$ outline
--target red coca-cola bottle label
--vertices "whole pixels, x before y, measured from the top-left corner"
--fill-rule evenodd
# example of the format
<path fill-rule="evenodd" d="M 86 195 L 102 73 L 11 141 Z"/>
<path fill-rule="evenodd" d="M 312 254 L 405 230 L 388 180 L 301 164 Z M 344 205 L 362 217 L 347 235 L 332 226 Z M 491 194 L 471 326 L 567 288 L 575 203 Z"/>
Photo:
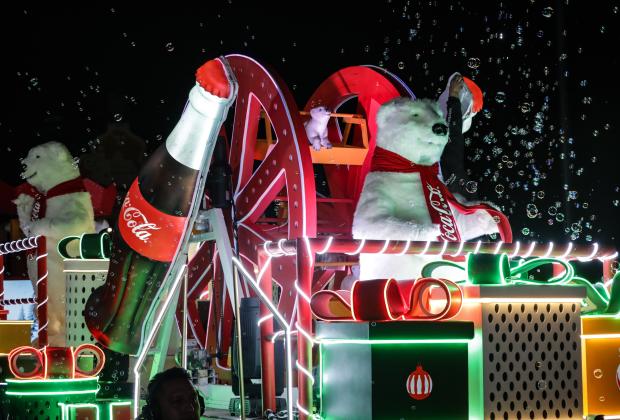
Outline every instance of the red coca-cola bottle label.
<path fill-rule="evenodd" d="M 171 262 L 183 233 L 186 221 L 186 217 L 175 216 L 163 213 L 146 201 L 140 191 L 137 178 L 131 186 L 124 201 L 119 218 L 118 226 L 122 237 L 131 248 L 140 254 L 150 259 L 165 262 Z"/>

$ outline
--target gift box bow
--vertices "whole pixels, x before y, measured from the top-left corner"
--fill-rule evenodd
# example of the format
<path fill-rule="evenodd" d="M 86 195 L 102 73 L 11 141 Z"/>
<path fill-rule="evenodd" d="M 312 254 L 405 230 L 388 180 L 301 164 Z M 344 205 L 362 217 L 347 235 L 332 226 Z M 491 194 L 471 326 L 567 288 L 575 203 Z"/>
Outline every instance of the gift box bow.
<path fill-rule="evenodd" d="M 463 291 L 457 284 L 449 280 L 429 277 L 415 280 L 407 280 L 381 279 L 356 281 L 350 290 L 322 290 L 315 293 L 311 298 L 310 304 L 313 314 L 319 319 L 330 321 L 381 321 L 404 320 L 424 320 L 429 321 L 444 320 L 452 318 L 458 314 L 461 308 L 463 300 Z M 430 298 L 433 288 L 439 288 L 445 294 L 445 300 L 438 300 L 440 309 L 434 308 Z"/>
<path fill-rule="evenodd" d="M 59 254 L 66 259 L 109 259 L 112 247 L 112 245 L 108 229 L 104 229 L 98 233 L 87 234 L 83 234 L 80 236 L 68 236 L 59 241 L 57 248 Z M 71 255 L 67 249 L 69 245 L 74 241 L 78 241 L 79 251 L 79 255 Z"/>

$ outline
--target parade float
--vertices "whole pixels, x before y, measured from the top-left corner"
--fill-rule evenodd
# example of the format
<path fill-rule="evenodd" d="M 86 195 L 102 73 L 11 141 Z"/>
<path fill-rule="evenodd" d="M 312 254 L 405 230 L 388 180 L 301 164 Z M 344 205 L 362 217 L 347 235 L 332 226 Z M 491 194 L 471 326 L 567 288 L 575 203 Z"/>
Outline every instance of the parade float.
<path fill-rule="evenodd" d="M 404 240 L 392 237 L 352 239 L 354 213 L 377 146 L 377 114 L 382 104 L 398 97 L 416 98 L 410 88 L 393 74 L 374 66 L 354 66 L 339 70 L 322 82 L 300 110 L 284 80 L 249 56 L 229 55 L 202 69 L 181 121 L 190 122 L 195 131 L 178 128 L 169 136 L 168 156 L 155 155 L 162 174 L 180 162 L 187 185 L 177 193 L 184 207 L 177 215 L 139 188 L 148 182 L 151 194 L 166 179 L 148 178 L 143 171 L 126 197 L 115 241 L 124 240 L 121 254 L 105 255 L 103 234 L 80 239 L 80 255 L 66 255 L 67 313 L 66 348 L 48 347 L 44 328 L 30 348 L 28 326 L 1 321 L 3 353 L 2 401 L 3 414 L 18 418 L 130 418 L 139 414 L 145 367 L 150 363 L 149 377 L 163 368 L 175 319 L 183 342 L 177 363 L 204 376 L 198 384 L 206 395 L 207 407 L 227 406 L 230 415 L 284 411 L 287 418 L 361 419 L 368 418 L 579 418 L 598 415 L 620 419 L 620 282 L 615 272 L 616 251 L 597 246 L 513 241 L 509 223 L 500 212 L 494 214 L 498 232 L 493 240 Z M 410 279 L 380 278 L 346 281 L 362 255 L 424 257 L 420 275 Z M 2 255 L 37 249 L 38 275 L 36 298 L 40 326 L 45 324 L 48 296 L 44 237 L 32 237 L 0 245 Z M 304 125 L 317 105 L 331 110 L 326 129 L 331 148 L 313 148 Z M 570 261 L 602 261 L 602 281 L 577 277 Z M 123 366 L 123 354 L 130 354 L 130 368 L 111 369 L 97 341 Z M 194 137 L 206 142 L 202 151 L 176 146 Z M 137 287 L 135 281 L 141 263 L 148 266 L 149 277 Z M 435 277 L 436 271 L 450 267 L 457 273 L 449 278 Z M 107 267 L 127 257 L 124 271 Z M 116 285 L 119 276 L 127 280 L 134 274 L 132 286 Z M 235 101 L 228 119 L 233 130 L 225 131 L 226 110 Z M 48 370 L 49 360 L 59 359 L 55 369 Z M 542 266 L 552 273 L 546 276 L 535 270 Z M 339 110 L 354 104 L 354 114 Z"/>

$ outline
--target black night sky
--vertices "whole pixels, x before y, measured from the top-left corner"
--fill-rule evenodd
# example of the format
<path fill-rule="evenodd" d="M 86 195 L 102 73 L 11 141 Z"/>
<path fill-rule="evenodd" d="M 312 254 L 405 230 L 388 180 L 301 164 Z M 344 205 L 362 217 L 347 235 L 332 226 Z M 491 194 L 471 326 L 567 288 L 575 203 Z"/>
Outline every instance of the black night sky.
<path fill-rule="evenodd" d="M 244 53 L 269 66 L 286 81 L 300 107 L 327 76 L 343 67 L 361 64 L 380 65 L 404 79 L 418 97 L 437 97 L 451 72 L 458 71 L 474 79 L 485 93 L 485 105 L 468 134 L 467 164 L 482 196 L 502 206 L 511 220 L 516 239 L 565 242 L 572 239 L 582 244 L 593 240 L 620 248 L 620 178 L 617 167 L 619 71 L 618 47 L 620 15 L 618 0 L 602 2 L 525 0 L 508 2 L 388 0 L 369 2 L 290 3 L 285 7 L 253 5 L 249 8 L 231 0 L 204 2 L 194 9 L 181 10 L 173 5 L 130 10 L 124 7 L 102 7 L 98 9 L 16 9 L 3 13 L 0 123 L 2 162 L 0 179 L 14 185 L 20 182 L 18 160 L 34 145 L 55 139 L 66 144 L 75 156 L 91 152 L 109 123 L 125 123 L 147 143 L 147 154 L 163 141 L 176 122 L 194 80 L 194 70 L 206 60 L 222 54 Z"/>

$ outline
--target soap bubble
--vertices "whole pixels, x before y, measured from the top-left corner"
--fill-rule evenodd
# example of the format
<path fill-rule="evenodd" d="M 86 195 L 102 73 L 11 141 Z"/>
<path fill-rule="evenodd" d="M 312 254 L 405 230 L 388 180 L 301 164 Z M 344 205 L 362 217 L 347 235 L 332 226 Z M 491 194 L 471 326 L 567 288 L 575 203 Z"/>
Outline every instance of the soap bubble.
<path fill-rule="evenodd" d="M 477 69 L 480 65 L 480 59 L 475 57 L 473 57 L 469 59 L 467 63 L 467 66 L 472 69 Z"/>
<path fill-rule="evenodd" d="M 542 11 L 542 15 L 547 18 L 549 18 L 553 15 L 554 9 L 551 7 L 545 7 Z"/>

